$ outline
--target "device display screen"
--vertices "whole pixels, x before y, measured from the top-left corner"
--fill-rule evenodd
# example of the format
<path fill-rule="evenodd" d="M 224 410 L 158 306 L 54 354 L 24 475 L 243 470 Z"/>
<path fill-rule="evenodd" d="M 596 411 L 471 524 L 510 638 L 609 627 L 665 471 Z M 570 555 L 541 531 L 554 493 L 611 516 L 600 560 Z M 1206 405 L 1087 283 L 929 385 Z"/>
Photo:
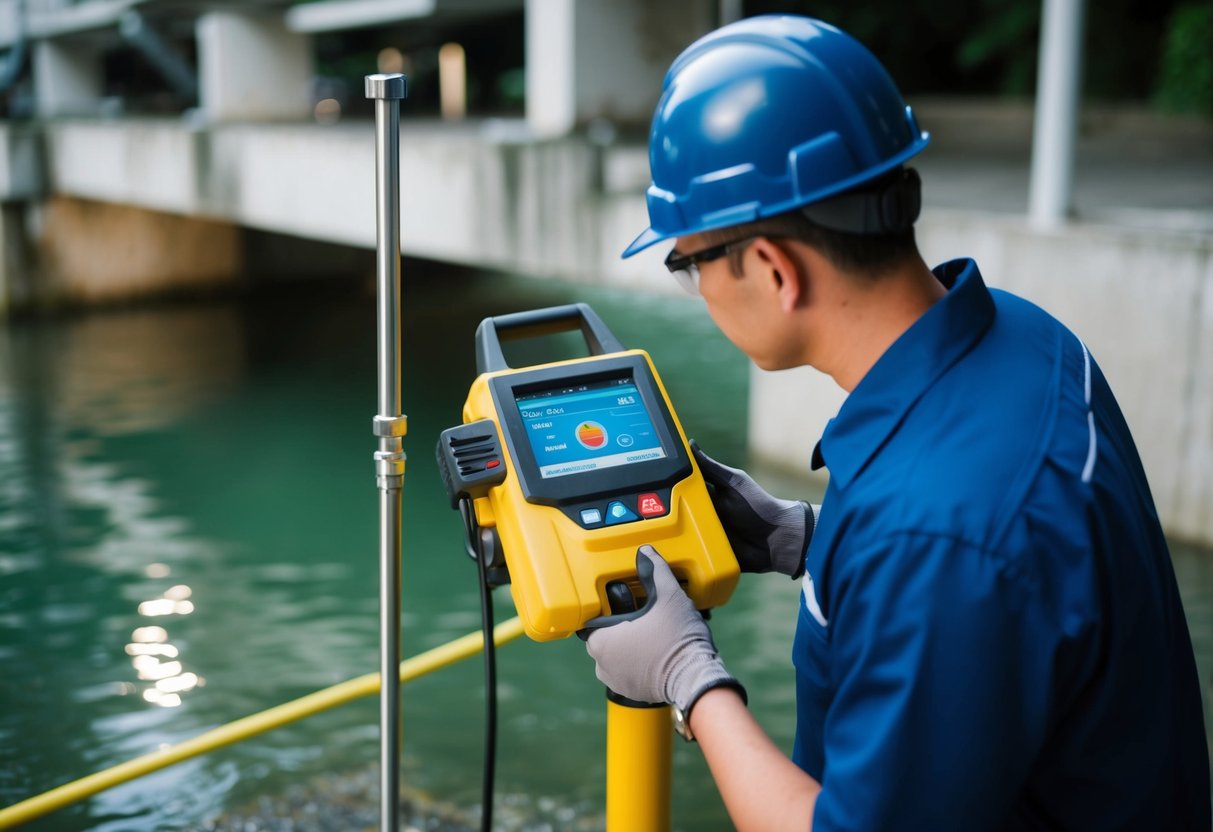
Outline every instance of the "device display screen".
<path fill-rule="evenodd" d="M 517 396 L 516 402 L 542 478 L 544 479 L 663 458 L 667 456 L 633 378 L 628 377 L 564 386 Z"/>

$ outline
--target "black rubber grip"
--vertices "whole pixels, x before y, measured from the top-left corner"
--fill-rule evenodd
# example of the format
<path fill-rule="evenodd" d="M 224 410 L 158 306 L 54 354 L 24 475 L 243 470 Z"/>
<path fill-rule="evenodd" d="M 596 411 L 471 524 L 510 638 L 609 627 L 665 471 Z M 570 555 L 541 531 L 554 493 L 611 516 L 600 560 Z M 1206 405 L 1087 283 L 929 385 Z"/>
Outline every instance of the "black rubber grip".
<path fill-rule="evenodd" d="M 610 626 L 626 621 L 635 619 L 645 614 L 650 606 L 656 602 L 656 589 L 653 574 L 654 567 L 648 558 L 637 556 L 637 576 L 645 592 L 646 598 L 642 606 L 636 607 L 633 599 L 631 611 L 610 614 L 596 617 L 586 622 L 578 634 L 584 641 L 588 636 L 588 631 Z"/>

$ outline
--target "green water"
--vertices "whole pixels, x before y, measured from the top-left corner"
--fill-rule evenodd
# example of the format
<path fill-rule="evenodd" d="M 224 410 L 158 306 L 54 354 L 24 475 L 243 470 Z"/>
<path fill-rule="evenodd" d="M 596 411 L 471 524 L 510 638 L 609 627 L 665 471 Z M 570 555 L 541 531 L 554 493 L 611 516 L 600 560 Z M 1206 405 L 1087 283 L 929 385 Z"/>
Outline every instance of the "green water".
<path fill-rule="evenodd" d="M 375 408 L 374 300 L 364 280 L 266 286 L 242 300 L 94 313 L 0 329 L 0 806 L 273 705 L 377 668 L 377 505 L 369 424 Z M 725 460 L 744 461 L 747 367 L 695 301 L 455 273 L 415 264 L 406 271 L 405 408 L 408 414 L 403 613 L 405 654 L 433 647 L 480 626 L 474 569 L 461 551 L 458 519 L 445 505 L 431 453 L 438 431 L 456 422 L 473 370 L 472 331 L 482 316 L 579 300 L 589 301 L 626 344 L 650 350 L 689 433 Z M 600 823 L 604 781 L 602 692 L 579 640 L 545 644 L 519 641 L 501 651 L 498 801 L 543 829 Z M 377 705 L 370 698 L 128 784 L 30 825 L 35 830 L 149 830 L 189 828 L 224 810 L 323 776 L 364 772 L 377 761 Z M 483 685 L 479 662 L 471 660 L 404 688 L 403 776 L 409 788 L 465 808 L 478 803 Z M 790 747 L 794 723 L 790 647 L 799 587 L 781 577 L 749 577 L 713 625 L 721 650 L 749 687 L 752 709 L 780 745 Z M 675 745 L 674 827 L 690 830 L 728 825 L 696 747 Z M 1206 684 L 1213 645 L 1213 559 L 1177 547 L 1176 560 Z M 499 621 L 511 612 L 506 591 L 497 592 Z"/>
<path fill-rule="evenodd" d="M 375 412 L 374 300 L 363 281 L 282 286 L 238 301 L 96 313 L 0 329 L 0 806 L 275 704 L 377 668 L 377 506 L 369 419 Z M 650 349 L 690 432 L 724 457 L 740 458 L 745 430 L 746 366 L 692 300 L 566 288 L 493 276 L 407 274 L 404 406 L 410 417 L 405 504 L 403 639 L 406 655 L 435 646 L 480 626 L 474 569 L 461 550 L 458 516 L 446 507 L 431 454 L 438 431 L 457 422 L 474 369 L 472 332 L 483 315 L 585 299 L 592 303 L 626 344 Z M 162 829 L 203 822 L 221 809 L 323 774 L 358 771 L 377 761 L 377 705 L 371 698 L 118 788 L 33 825 L 38 829 Z M 604 699 L 582 645 L 576 639 L 553 644 L 515 643 L 500 653 L 499 799 L 557 818 L 594 817 L 602 811 Z M 479 662 L 472 660 L 405 688 L 403 777 L 411 787 L 464 807 L 478 803 L 483 684 Z M 792 688 L 787 659 L 797 591 L 790 581 L 759 581 L 742 589 L 718 638 L 756 646 L 736 650 L 735 671 L 750 675 L 756 701 L 781 742 L 790 743 Z M 678 750 L 676 810 L 682 829 L 721 824 L 724 816 L 695 748 Z M 499 620 L 511 612 L 505 590 L 497 592 Z"/>

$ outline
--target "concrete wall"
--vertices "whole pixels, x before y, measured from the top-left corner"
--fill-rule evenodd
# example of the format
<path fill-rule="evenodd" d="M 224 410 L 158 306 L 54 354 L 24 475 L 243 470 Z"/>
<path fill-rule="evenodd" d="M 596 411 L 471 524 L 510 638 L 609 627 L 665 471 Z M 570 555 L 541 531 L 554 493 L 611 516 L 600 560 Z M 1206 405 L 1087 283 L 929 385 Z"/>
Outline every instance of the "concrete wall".
<path fill-rule="evenodd" d="M 1032 232 L 1023 219 L 937 210 L 924 216 L 919 232 L 920 246 L 931 263 L 959 256 L 975 256 L 987 282 L 1030 299 L 1062 320 L 1085 341 L 1107 374 L 1136 439 L 1164 525 L 1174 537 L 1213 543 L 1213 239 L 1205 234 L 1150 232 L 1084 225 L 1053 233 Z M 749 434 L 754 454 L 773 465 L 806 469 L 813 445 L 846 396 L 828 377 L 807 368 L 781 373 L 752 372 Z"/>

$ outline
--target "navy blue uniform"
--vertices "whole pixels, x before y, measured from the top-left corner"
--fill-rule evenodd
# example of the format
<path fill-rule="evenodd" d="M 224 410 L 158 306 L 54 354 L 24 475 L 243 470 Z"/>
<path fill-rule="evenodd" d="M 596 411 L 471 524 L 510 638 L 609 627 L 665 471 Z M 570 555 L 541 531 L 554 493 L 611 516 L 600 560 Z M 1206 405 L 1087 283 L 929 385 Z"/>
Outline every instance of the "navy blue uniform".
<path fill-rule="evenodd" d="M 1199 686 L 1189 637 L 1165 540 L 1132 438 L 1102 373 L 1079 339 L 1041 309 L 1008 293 L 987 290 L 973 261 L 958 259 L 934 270 L 950 291 L 892 345 L 857 386 L 823 435 L 813 461 L 830 469 L 829 485 L 811 544 L 793 656 L 797 671 L 798 723 L 793 760 L 824 785 L 815 810 L 814 830 L 1210 829 L 1210 775 Z"/>

